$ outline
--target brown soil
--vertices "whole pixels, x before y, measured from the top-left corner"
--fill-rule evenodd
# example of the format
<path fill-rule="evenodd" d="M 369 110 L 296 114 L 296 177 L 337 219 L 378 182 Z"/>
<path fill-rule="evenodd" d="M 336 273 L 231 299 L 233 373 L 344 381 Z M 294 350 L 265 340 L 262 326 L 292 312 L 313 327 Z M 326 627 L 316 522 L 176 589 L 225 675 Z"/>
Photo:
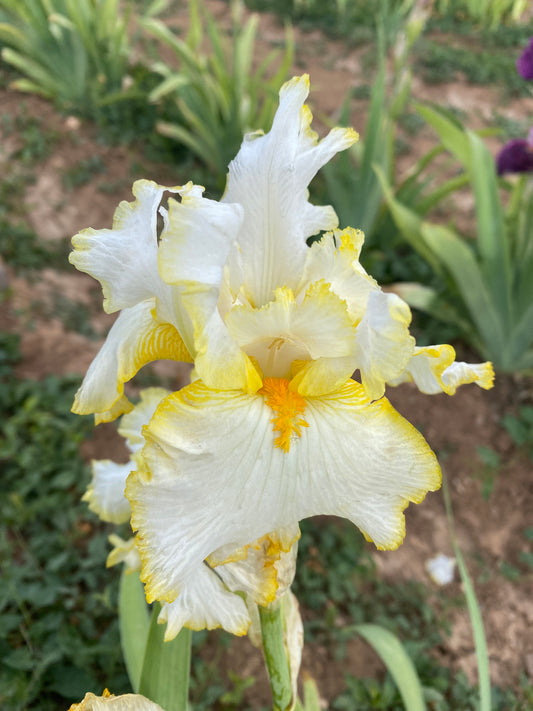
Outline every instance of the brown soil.
<path fill-rule="evenodd" d="M 440 457 L 448 477 L 458 538 L 474 579 L 486 629 L 493 682 L 505 686 L 516 685 L 523 672 L 533 681 L 533 640 L 528 631 L 533 626 L 532 572 L 522 569 L 520 580 L 511 583 L 499 571 L 504 562 L 520 567 L 518 553 L 528 550 L 524 530 L 533 526 L 533 471 L 527 456 L 517 450 L 499 423 L 501 416 L 524 398 L 531 398 L 532 381 L 502 378 L 495 389 L 486 393 L 472 385 L 462 388 L 455 397 L 423 395 L 406 385 L 390 392 L 390 399 L 403 415 L 419 427 Z M 51 157 L 34 167 L 35 183 L 28 188 L 25 202 L 28 218 L 42 241 L 60 241 L 86 227 L 110 227 L 114 210 L 120 199 L 131 199 L 130 186 L 142 169 L 130 169 L 134 159 L 143 166 L 142 176 L 171 184 L 189 179 L 168 167 L 151 166 L 132 148 L 105 147 L 98 143 L 92 127 L 58 115 L 46 101 L 8 91 L 0 91 L 1 112 L 16 115 L 23 102 L 28 113 L 42 117 L 45 126 L 58 135 Z M 30 278 L 16 277 L 9 265 L 0 265 L 0 282 L 7 279 L 9 289 L 0 306 L 0 327 L 21 333 L 23 358 L 17 370 L 17 376 L 38 379 L 49 374 L 85 373 L 114 317 L 102 313 L 98 283 L 73 269 L 59 272 L 47 269 Z M 438 553 L 453 554 L 442 494 L 438 491 L 407 511 L 407 537 L 398 551 L 374 554 L 381 575 L 390 580 L 416 579 L 433 586 L 436 595 L 453 597 L 461 591 L 458 576 L 451 585 L 438 589 L 429 579 L 424 563 Z M 332 42 L 316 32 L 306 35 L 296 32 L 297 51 L 294 72 L 309 71 L 312 81 L 312 104 L 317 116 L 335 117 L 347 90 L 363 80 L 359 51 L 348 50 L 341 42 Z M 455 105 L 465 111 L 475 127 L 491 120 L 492 107 L 500 105 L 497 90 L 469 86 L 463 81 L 439 87 L 426 86 L 416 80 L 413 88 L 417 96 Z M 461 608 L 452 614 L 452 632 L 442 652 L 443 661 L 476 680 L 476 662 L 467 611 Z M 328 650 L 311 644 L 305 649 L 303 667 L 316 677 L 325 699 L 336 695 L 342 685 L 342 667 L 332 660 Z M 90 311 L 91 324 L 98 337 L 93 341 L 67 328 L 53 312 L 58 295 Z M 124 458 L 124 448 L 112 425 L 101 426 L 83 449 L 85 456 Z M 68 192 L 61 181 L 66 170 L 92 155 L 100 155 L 107 172 Z M 262 661 L 246 641 L 236 640 L 224 664 L 244 675 L 262 676 Z M 488 501 L 480 495 L 483 465 L 475 450 L 480 446 L 491 447 L 500 455 L 502 464 L 497 473 L 494 490 Z M 352 641 L 344 669 L 367 676 L 380 669 L 380 664 L 363 641 Z M 273 16 L 261 16 L 259 50 L 264 53 L 284 35 Z M 431 132 L 422 132 L 401 164 L 409 165 L 431 145 Z M 177 388 L 184 383 L 188 372 L 179 366 L 161 364 L 158 370 Z M 498 107 L 512 118 L 533 114 L 531 102 L 520 101 Z M 18 140 L 12 133 L 1 140 L 0 167 L 6 166 Z M 364 126 L 366 103 L 360 102 L 353 124 L 362 133 Z M 228 7 L 219 0 L 209 3 L 218 16 Z M 115 186 L 113 193 L 99 189 L 104 181 Z M 467 219 L 472 205 L 464 205 L 464 212 Z M 255 699 L 257 703 L 268 703 L 268 697 Z"/>

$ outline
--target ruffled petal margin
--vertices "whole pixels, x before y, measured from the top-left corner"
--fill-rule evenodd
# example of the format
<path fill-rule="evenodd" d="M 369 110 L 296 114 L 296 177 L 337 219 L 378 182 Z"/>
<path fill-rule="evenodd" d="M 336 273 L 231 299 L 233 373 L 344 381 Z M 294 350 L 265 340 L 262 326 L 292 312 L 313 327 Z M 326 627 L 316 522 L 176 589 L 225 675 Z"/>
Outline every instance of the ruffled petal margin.
<path fill-rule="evenodd" d="M 110 421 L 122 414 L 130 411 L 134 407 L 124 395 L 124 384 L 130 380 L 143 365 L 158 359 L 170 359 L 180 361 L 191 362 L 191 358 L 177 330 L 169 323 L 160 322 L 155 315 L 155 300 L 151 299 L 122 311 L 110 330 L 102 347 L 92 362 L 76 395 L 72 410 L 76 414 L 95 414 L 96 424 Z"/>
<path fill-rule="evenodd" d="M 371 403 L 360 385 L 350 380 L 332 394 L 305 399 L 305 411 L 298 410 L 296 416 L 305 418 L 306 427 L 291 427 L 285 423 L 291 409 L 276 418 L 263 394 L 251 395 L 236 391 L 214 391 L 198 381 L 162 401 L 145 433 L 147 444 L 143 450 L 143 468 L 129 476 L 125 492 L 132 506 L 132 521 L 142 562 L 142 576 L 148 599 L 173 601 L 187 585 L 192 572 L 215 550 L 226 545 L 236 549 L 262 537 L 266 533 L 313 515 L 326 514 L 349 518 L 381 549 L 395 549 L 402 541 L 405 533 L 403 511 L 410 501 L 420 502 L 427 492 L 440 486 L 440 471 L 436 458 L 420 433 L 394 410 L 385 398 Z M 290 446 L 276 444 L 279 421 L 291 435 Z"/>
<path fill-rule="evenodd" d="M 494 371 L 491 362 L 472 364 L 455 361 L 455 351 L 452 346 L 444 344 L 435 346 L 419 347 L 415 348 L 414 353 L 403 372 L 395 379 L 391 380 L 390 385 L 397 385 L 403 382 L 414 382 L 420 391 L 426 394 L 434 394 L 443 392 L 449 395 L 454 395 L 458 387 L 464 384 L 474 383 L 485 390 L 493 387 Z"/>

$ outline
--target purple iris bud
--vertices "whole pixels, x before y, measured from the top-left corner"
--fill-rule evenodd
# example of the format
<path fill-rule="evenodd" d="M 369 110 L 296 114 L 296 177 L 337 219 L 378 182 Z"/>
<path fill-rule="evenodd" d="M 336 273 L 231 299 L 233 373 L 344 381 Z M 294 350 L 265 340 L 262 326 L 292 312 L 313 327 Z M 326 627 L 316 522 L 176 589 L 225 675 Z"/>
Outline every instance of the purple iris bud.
<path fill-rule="evenodd" d="M 496 159 L 497 173 L 501 175 L 505 173 L 523 173 L 533 171 L 533 127 L 528 134 L 528 139 L 515 139 L 508 142 L 499 153 Z"/>
<path fill-rule="evenodd" d="M 517 60 L 516 64 L 518 72 L 524 79 L 529 80 L 533 80 L 533 36 L 529 41 L 528 45 Z"/>

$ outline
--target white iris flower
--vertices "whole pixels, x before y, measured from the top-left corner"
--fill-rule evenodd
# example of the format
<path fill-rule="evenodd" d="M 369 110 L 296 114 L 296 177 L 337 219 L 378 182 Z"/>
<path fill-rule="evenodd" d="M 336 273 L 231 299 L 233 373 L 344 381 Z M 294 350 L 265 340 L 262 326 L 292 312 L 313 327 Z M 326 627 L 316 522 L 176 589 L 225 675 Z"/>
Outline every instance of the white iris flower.
<path fill-rule="evenodd" d="M 95 413 L 98 421 L 109 420 L 132 408 L 124 394 L 124 385 L 145 363 L 161 357 L 194 362 L 193 383 L 163 400 L 143 433 L 146 443 L 126 486 L 148 600 L 173 602 L 208 584 L 206 575 L 216 569 L 217 583 L 211 592 L 211 605 L 231 616 L 230 629 L 250 623 L 235 593 L 230 604 L 225 592 L 236 589 L 226 575 L 234 561 L 253 560 L 250 551 L 271 535 L 271 556 L 259 557 L 264 570 L 293 549 L 300 519 L 320 514 L 348 517 L 381 549 L 395 549 L 404 538 L 404 508 L 440 485 L 440 471 L 435 456 L 419 432 L 397 413 L 383 396 L 387 385 L 412 380 L 423 392 L 453 392 L 461 383 L 474 382 L 487 389 L 492 383 L 491 364 L 471 365 L 454 362 L 454 350 L 448 346 L 417 348 L 409 330 L 411 316 L 408 306 L 394 294 L 384 293 L 358 262 L 364 235 L 350 228 L 339 232 L 333 208 L 309 204 L 307 187 L 315 174 L 332 156 L 358 139 L 354 130 L 335 128 L 320 142 L 310 127 L 311 115 L 305 103 L 310 83 L 305 75 L 284 84 L 271 132 L 248 135 L 229 167 L 227 189 L 220 202 L 202 198 L 202 188 L 192 184 L 168 189 L 144 180 L 134 184 L 135 202 L 120 204 L 111 230 L 86 230 L 75 237 L 71 262 L 102 282 L 105 310 L 121 312 L 77 394 L 74 412 Z M 258 583 L 255 599 L 273 600 L 280 571 Z M 181 197 L 169 199 L 168 211 L 160 206 L 165 189 Z M 321 232 L 326 233 L 309 248 L 307 238 Z M 162 233 L 157 235 L 158 210 L 163 219 Z M 351 379 L 358 370 L 361 382 Z"/>

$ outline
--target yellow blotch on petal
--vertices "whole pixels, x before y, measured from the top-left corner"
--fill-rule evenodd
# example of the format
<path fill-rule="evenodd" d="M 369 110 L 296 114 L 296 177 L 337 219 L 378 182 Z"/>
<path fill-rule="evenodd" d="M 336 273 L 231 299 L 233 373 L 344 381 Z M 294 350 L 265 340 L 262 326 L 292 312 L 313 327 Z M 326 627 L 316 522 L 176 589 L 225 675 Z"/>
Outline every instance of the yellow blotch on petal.
<path fill-rule="evenodd" d="M 300 394 L 289 389 L 289 380 L 282 378 L 264 378 L 263 387 L 257 392 L 264 396 L 266 404 L 271 408 L 275 415 L 271 421 L 275 432 L 279 432 L 279 436 L 275 440 L 275 445 L 285 452 L 289 452 L 291 440 L 294 436 L 301 437 L 301 427 L 308 427 L 308 423 L 302 416 L 306 407 L 306 401 Z"/>

